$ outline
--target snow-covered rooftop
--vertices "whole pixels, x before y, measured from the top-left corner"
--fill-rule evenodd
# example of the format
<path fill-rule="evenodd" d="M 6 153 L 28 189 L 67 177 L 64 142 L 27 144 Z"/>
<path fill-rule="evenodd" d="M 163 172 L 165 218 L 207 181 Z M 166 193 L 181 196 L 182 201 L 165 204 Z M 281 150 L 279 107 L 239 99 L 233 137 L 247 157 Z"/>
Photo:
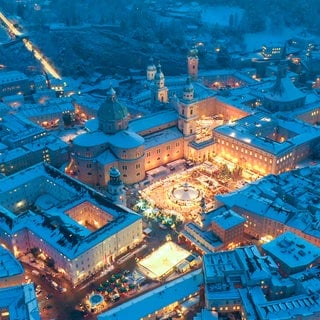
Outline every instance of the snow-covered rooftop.
<path fill-rule="evenodd" d="M 165 125 L 169 123 L 173 123 L 177 122 L 178 118 L 178 113 L 174 110 L 166 110 L 168 111 L 164 111 L 152 114 L 152 115 L 137 119 L 132 120 L 129 124 L 129 128 L 135 132 L 140 133 L 148 132 L 148 130 L 158 127 L 160 128 Z"/>
<path fill-rule="evenodd" d="M 217 127 L 214 130 L 219 133 L 228 136 L 233 139 L 240 140 L 244 143 L 250 145 L 274 155 L 280 155 L 296 147 L 320 137 L 320 131 L 316 128 L 305 124 L 293 119 L 287 119 L 284 117 L 273 117 L 268 114 L 261 112 L 259 112 L 243 118 L 233 123 Z M 270 135 L 275 127 L 285 129 L 288 135 L 287 139 L 283 141 L 276 141 L 270 138 Z"/>
<path fill-rule="evenodd" d="M 0 278 L 3 278 L 10 277 L 24 273 L 24 270 L 22 266 L 19 261 L 15 258 L 11 252 L 5 249 L 1 246 L 0 247 Z"/>
<path fill-rule="evenodd" d="M 292 269 L 296 268 L 307 267 L 315 261 L 319 260 L 320 256 L 320 248 L 300 237 L 291 232 L 287 231 L 275 239 L 263 245 L 262 248 L 268 253 Z"/>
<path fill-rule="evenodd" d="M 176 140 L 183 137 L 182 133 L 175 127 L 167 129 L 157 132 L 153 133 L 146 136 L 144 136 L 145 142 L 145 149 L 148 149 L 153 147 L 159 145 L 169 142 L 173 140 Z"/>
<path fill-rule="evenodd" d="M 278 175 L 270 175 L 263 178 L 254 183 L 246 186 L 246 188 L 224 195 L 216 195 L 217 200 L 229 208 L 232 208 L 237 212 L 249 211 L 268 219 L 274 220 L 282 223 L 303 233 L 316 238 L 320 238 L 320 208 L 318 204 L 320 197 L 318 191 L 320 187 L 319 183 L 320 179 L 320 166 L 312 166 L 298 169 Z"/>
<path fill-rule="evenodd" d="M 17 81 L 26 80 L 28 80 L 28 78 L 24 73 L 17 71 L 1 71 L 0 74 L 0 85 L 1 85 Z"/>
<path fill-rule="evenodd" d="M 23 284 L 19 286 L 10 287 L 6 288 L 0 288 L 0 309 L 3 311 L 7 310 L 10 316 L 9 319 L 37 320 L 41 319 L 39 312 L 39 308 L 36 295 L 34 289 L 33 283 L 28 284 Z"/>
<path fill-rule="evenodd" d="M 125 208 L 119 207 L 110 203 L 100 194 L 46 164 L 39 164 L 5 178 L 0 181 L 0 200 L 3 206 L 0 211 L 0 228 L 9 234 L 13 234 L 23 229 L 27 228 L 54 248 L 70 259 L 74 258 L 106 239 L 112 236 L 141 218 L 141 217 Z M 91 231 L 73 219 L 67 216 L 67 211 L 80 205 L 83 205 L 84 202 L 101 210 L 107 218 L 107 222 L 97 230 Z M 50 200 L 47 196 L 46 204 L 50 207 L 45 207 L 46 210 L 41 210 L 41 202 L 43 205 L 43 196 L 50 193 Z M 29 193 L 25 193 L 25 188 L 32 188 L 33 185 L 37 187 L 35 192 Z M 31 204 L 37 205 L 39 212 L 28 208 Z M 18 213 L 25 204 L 29 204 L 22 213 Z M 14 200 L 10 195 L 12 190 L 16 190 Z"/>
<path fill-rule="evenodd" d="M 245 222 L 245 219 L 241 216 L 236 213 L 232 210 L 228 210 L 219 215 L 215 216 L 211 219 L 212 222 L 216 224 L 223 229 L 226 230 L 230 229 L 240 224 Z"/>
<path fill-rule="evenodd" d="M 175 302 L 177 302 L 189 296 L 198 292 L 203 282 L 202 270 L 200 269 L 182 276 L 157 288 L 130 300 L 97 316 L 98 320 L 127 320 L 129 315 L 133 316 L 133 319 L 140 319 L 149 315 Z"/>

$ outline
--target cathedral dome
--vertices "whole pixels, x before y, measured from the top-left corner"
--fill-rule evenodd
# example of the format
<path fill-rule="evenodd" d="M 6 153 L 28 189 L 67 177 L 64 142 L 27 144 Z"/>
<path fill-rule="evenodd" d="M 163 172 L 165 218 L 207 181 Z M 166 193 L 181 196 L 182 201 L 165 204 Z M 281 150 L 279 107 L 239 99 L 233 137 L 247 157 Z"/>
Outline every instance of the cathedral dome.
<path fill-rule="evenodd" d="M 106 133 L 114 133 L 122 129 L 126 129 L 128 125 L 128 119 L 129 115 L 127 107 L 121 104 L 117 99 L 115 90 L 111 87 L 107 93 L 107 97 L 105 101 L 101 105 L 98 111 L 99 128 Z"/>
<path fill-rule="evenodd" d="M 98 114 L 99 120 L 115 121 L 120 120 L 126 117 L 127 117 L 128 113 L 127 107 L 119 103 L 117 99 L 115 90 L 112 88 L 110 88 L 107 94 L 107 98 L 106 99 L 101 105 L 98 111 Z"/>

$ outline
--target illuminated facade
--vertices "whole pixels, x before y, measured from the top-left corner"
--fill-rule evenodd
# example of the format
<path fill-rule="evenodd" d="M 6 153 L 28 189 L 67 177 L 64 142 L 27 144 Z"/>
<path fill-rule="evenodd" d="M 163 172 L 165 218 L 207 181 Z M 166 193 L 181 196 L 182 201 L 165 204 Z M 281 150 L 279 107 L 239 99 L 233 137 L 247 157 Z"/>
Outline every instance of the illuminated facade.
<path fill-rule="evenodd" d="M 275 238 L 287 231 L 290 231 L 317 246 L 320 246 L 320 240 L 318 232 L 319 224 L 319 218 L 317 212 L 317 205 L 315 201 L 317 197 L 319 170 L 319 166 L 298 169 L 278 175 L 270 175 L 239 191 L 226 195 L 219 195 L 215 198 L 227 208 L 236 212 L 246 219 L 244 226 L 244 232 L 257 239 L 268 240 Z"/>
<path fill-rule="evenodd" d="M 102 270 L 112 264 L 118 256 L 133 248 L 143 240 L 141 217 L 125 208 L 114 205 L 101 195 L 68 177 L 52 167 L 43 164 L 39 164 L 2 180 L 0 198 L 2 208 L 0 225 L 1 233 L 1 243 L 11 250 L 17 258 L 36 247 L 41 258 L 45 260 L 49 259 L 54 262 L 54 267 L 76 286 L 91 275 Z"/>
<path fill-rule="evenodd" d="M 286 61 L 281 61 L 278 68 L 276 81 L 271 81 L 261 84 L 238 72 L 217 71 L 203 74 L 205 86 L 188 78 L 186 82 L 178 79 L 170 79 L 167 83 L 174 88 L 174 95 L 170 96 L 159 64 L 153 77 L 154 66 L 152 62 L 147 68 L 147 76 L 151 83 L 147 91 L 136 96 L 135 103 L 150 109 L 154 114 L 129 121 L 126 108 L 109 95 L 101 105 L 111 106 L 113 113 L 106 113 L 106 117 L 102 118 L 103 111 L 90 111 L 98 117 L 99 125 L 94 129 L 88 125 L 89 133 L 74 139 L 70 162 L 66 172 L 89 184 L 105 186 L 109 180 L 108 172 L 111 167 L 117 167 L 125 184 L 133 184 L 145 180 L 147 171 L 182 158 L 200 162 L 213 159 L 217 155 L 234 162 L 242 168 L 263 175 L 270 173 L 277 174 L 294 168 L 302 161 L 311 155 L 319 142 L 320 135 L 315 128 L 299 121 L 306 119 L 317 123 L 316 108 L 309 112 L 306 103 L 306 95 L 295 87 L 286 72 Z M 108 120 L 117 124 L 112 131 L 105 130 Z M 123 120 L 114 118 L 121 109 Z M 83 111 L 77 101 L 79 110 Z M 275 115 L 274 112 L 283 113 Z M 124 142 L 119 144 L 120 139 Z"/>
<path fill-rule="evenodd" d="M 276 80 L 272 87 L 262 93 L 262 103 L 257 112 L 225 126 L 214 129 L 214 136 L 216 143 L 216 154 L 220 155 L 236 163 L 242 167 L 264 175 L 270 173 L 278 174 L 285 171 L 293 169 L 302 161 L 307 158 L 312 154 L 314 149 L 320 142 L 320 136 L 318 131 L 315 127 L 307 125 L 299 120 L 304 118 L 310 120 L 310 113 L 316 124 L 317 114 L 314 107 L 312 112 L 307 113 L 303 109 L 309 108 L 305 105 L 306 95 L 296 88 L 286 74 L 286 61 L 281 61 L 278 67 L 278 71 Z M 277 112 L 279 114 L 271 114 Z"/>
<path fill-rule="evenodd" d="M 3 97 L 17 94 L 26 95 L 30 94 L 33 91 L 32 86 L 28 77 L 24 74 L 20 72 L 16 71 L 11 71 L 7 72 L 1 72 L 0 75 L 0 97 Z"/>
<path fill-rule="evenodd" d="M 243 239 L 245 219 L 231 210 L 222 212 L 224 213 L 215 215 L 211 220 L 210 228 L 215 235 L 223 242 L 225 248 L 231 248 L 240 244 Z"/>
<path fill-rule="evenodd" d="M 298 163 L 307 158 L 312 154 L 314 148 L 320 141 L 320 136 L 319 132 L 315 127 L 307 126 L 299 121 L 293 120 L 289 121 L 272 117 L 266 113 L 256 113 L 256 114 L 243 118 L 229 125 L 219 127 L 214 130 L 214 137 L 216 142 L 215 149 L 217 154 L 236 163 L 242 167 L 264 175 L 270 173 L 278 174 L 296 167 Z"/>
<path fill-rule="evenodd" d="M 267 44 L 262 46 L 261 55 L 262 53 L 263 57 L 270 59 L 280 59 L 283 54 L 284 48 L 283 44 Z"/>

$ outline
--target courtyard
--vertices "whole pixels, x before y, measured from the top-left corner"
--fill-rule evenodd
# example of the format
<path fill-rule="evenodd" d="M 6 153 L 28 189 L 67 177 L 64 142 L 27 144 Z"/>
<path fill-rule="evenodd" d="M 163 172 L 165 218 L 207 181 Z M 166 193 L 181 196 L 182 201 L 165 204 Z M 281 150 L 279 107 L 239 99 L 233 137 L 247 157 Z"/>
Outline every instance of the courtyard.
<path fill-rule="evenodd" d="M 157 220 L 161 228 L 170 227 L 174 228 L 179 224 L 194 221 L 201 225 L 201 215 L 216 208 L 215 197 L 218 194 L 224 194 L 242 186 L 247 182 L 243 180 L 241 169 L 232 164 L 217 162 L 208 162 L 200 164 L 188 169 L 184 168 L 169 175 L 151 184 L 139 191 L 140 197 L 136 204 L 134 209 L 148 218 Z"/>

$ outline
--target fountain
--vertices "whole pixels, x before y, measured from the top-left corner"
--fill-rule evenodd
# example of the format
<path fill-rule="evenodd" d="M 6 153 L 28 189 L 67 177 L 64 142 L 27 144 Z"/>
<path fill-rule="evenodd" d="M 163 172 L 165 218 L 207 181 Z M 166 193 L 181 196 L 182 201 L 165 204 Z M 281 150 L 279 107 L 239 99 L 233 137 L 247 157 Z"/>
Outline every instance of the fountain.
<path fill-rule="evenodd" d="M 173 187 L 173 188 L 169 194 L 170 199 L 180 204 L 181 205 L 187 205 L 191 203 L 189 202 L 200 202 L 202 197 L 202 191 L 198 189 L 191 185 L 186 182 L 184 183 Z"/>

